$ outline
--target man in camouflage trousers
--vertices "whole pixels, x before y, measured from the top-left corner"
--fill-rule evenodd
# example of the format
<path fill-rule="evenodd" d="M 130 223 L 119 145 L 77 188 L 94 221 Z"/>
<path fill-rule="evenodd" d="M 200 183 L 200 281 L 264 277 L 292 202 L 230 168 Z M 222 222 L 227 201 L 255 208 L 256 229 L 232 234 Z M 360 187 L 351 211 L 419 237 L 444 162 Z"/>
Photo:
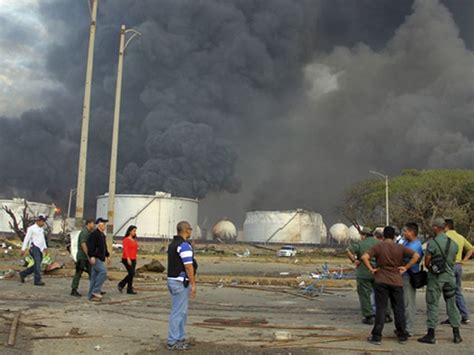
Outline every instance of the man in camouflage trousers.
<path fill-rule="evenodd" d="M 450 240 L 444 232 L 446 224 L 444 219 L 438 218 L 433 221 L 432 229 L 435 235 L 428 243 L 425 258 L 425 265 L 428 270 L 428 280 L 426 292 L 427 316 L 427 324 L 428 330 L 426 335 L 418 339 L 419 343 L 436 344 L 435 331 L 438 321 L 439 299 L 442 294 L 446 302 L 449 320 L 453 330 L 453 342 L 458 343 L 462 342 L 459 330 L 461 317 L 458 309 L 456 305 L 456 282 L 454 272 L 454 264 L 458 248 L 455 242 L 448 242 Z M 436 265 L 433 261 L 441 256 L 445 262 L 445 271 L 438 273 L 436 271 Z"/>

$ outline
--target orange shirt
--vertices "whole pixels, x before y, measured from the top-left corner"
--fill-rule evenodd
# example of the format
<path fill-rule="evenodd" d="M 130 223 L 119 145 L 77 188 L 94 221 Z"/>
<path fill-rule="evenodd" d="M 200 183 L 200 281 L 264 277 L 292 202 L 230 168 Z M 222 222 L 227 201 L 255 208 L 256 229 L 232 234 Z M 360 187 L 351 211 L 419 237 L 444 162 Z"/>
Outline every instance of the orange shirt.
<path fill-rule="evenodd" d="M 123 248 L 122 259 L 126 259 L 130 258 L 132 260 L 136 260 L 137 257 L 138 243 L 136 240 L 128 237 L 125 237 L 122 242 Z"/>

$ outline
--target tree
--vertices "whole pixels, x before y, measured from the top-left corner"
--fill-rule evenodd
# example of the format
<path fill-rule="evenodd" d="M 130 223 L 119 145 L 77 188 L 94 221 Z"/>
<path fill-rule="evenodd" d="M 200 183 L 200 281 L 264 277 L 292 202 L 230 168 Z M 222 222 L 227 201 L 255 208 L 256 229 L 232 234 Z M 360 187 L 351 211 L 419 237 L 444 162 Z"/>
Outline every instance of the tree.
<path fill-rule="evenodd" d="M 390 220 L 392 225 L 402 226 L 407 222 L 412 221 L 419 224 L 423 234 L 431 234 L 431 224 L 434 218 L 440 216 L 454 219 L 458 231 L 466 236 L 473 233 L 470 228 L 474 221 L 474 214 L 470 206 L 474 206 L 474 170 L 404 170 L 401 175 L 390 180 L 389 187 Z M 339 209 L 340 213 L 351 222 L 374 227 L 385 224 L 385 184 L 378 180 L 367 180 L 354 184 L 346 193 L 342 205 Z"/>
<path fill-rule="evenodd" d="M 29 209 L 28 202 L 24 199 L 24 206 L 20 220 L 19 222 L 14 212 L 9 208 L 5 205 L 1 208 L 10 216 L 11 220 L 9 222 L 9 226 L 15 233 L 21 241 L 23 241 L 27 230 L 30 226 L 34 224 L 36 220 L 35 216 L 33 216 L 28 213 Z"/>

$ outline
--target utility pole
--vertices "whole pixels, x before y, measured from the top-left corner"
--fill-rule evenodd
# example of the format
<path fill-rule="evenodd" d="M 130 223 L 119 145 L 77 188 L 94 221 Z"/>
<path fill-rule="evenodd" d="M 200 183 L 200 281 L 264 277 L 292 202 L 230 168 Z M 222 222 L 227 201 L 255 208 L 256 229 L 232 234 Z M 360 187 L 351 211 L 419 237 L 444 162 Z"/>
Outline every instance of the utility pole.
<path fill-rule="evenodd" d="M 380 177 L 385 180 L 385 201 L 386 221 L 386 226 L 389 226 L 390 224 L 389 211 L 389 179 L 388 175 L 383 174 L 375 171 L 369 171 L 369 173 L 373 174 Z"/>
<path fill-rule="evenodd" d="M 119 129 L 120 117 L 121 95 L 123 64 L 125 50 L 132 39 L 136 36 L 141 35 L 141 33 L 132 29 L 126 29 L 125 25 L 122 24 L 120 34 L 119 51 L 117 73 L 115 100 L 114 115 L 111 154 L 109 180 L 108 203 L 108 211 L 107 218 L 109 221 L 107 225 L 107 230 L 108 242 L 112 244 L 114 229 L 114 217 L 116 186 L 117 159 L 118 153 L 118 147 Z M 126 40 L 126 34 L 130 32 L 132 35 Z"/>
<path fill-rule="evenodd" d="M 87 65 L 86 69 L 85 92 L 84 97 L 82 123 L 79 160 L 76 201 L 75 218 L 75 227 L 80 228 L 82 227 L 84 216 L 84 207 L 85 185 L 86 175 L 87 153 L 88 142 L 89 124 L 90 107 L 93 66 L 94 48 L 96 29 L 96 24 L 98 0 L 88 0 L 90 15 L 91 19 L 90 30 Z"/>

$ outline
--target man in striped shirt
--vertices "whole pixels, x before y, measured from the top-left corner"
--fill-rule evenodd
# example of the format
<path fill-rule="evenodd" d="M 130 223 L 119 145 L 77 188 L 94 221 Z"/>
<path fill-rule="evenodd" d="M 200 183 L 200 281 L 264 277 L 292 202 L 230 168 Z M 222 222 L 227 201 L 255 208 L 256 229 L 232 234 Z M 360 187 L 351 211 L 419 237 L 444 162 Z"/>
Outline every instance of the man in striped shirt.
<path fill-rule="evenodd" d="M 188 241 L 191 236 L 192 228 L 188 222 L 184 221 L 178 223 L 177 228 L 177 236 L 174 237 L 168 248 L 168 288 L 171 295 L 172 304 L 169 322 L 169 331 L 167 344 L 168 350 L 188 350 L 190 346 L 185 339 L 185 326 L 187 317 L 189 297 L 194 298 L 196 295 L 196 288 L 195 273 L 197 265 L 193 257 L 193 252 L 191 244 Z"/>

